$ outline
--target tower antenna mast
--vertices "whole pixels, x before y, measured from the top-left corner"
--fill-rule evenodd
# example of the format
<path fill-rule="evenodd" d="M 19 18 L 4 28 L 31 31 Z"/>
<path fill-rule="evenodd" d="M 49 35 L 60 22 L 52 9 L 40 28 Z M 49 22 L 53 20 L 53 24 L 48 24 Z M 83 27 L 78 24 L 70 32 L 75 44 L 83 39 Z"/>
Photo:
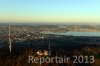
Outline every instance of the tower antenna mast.
<path fill-rule="evenodd" d="M 9 47 L 10 53 L 12 51 L 11 44 L 11 27 L 9 25 Z"/>

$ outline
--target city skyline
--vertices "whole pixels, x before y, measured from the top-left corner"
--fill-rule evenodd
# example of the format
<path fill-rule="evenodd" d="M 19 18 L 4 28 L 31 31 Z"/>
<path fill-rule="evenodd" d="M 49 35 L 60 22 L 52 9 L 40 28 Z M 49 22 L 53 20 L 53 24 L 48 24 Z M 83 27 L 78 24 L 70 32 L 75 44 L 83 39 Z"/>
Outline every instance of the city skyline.
<path fill-rule="evenodd" d="M 3 22 L 19 22 L 17 23 L 23 22 L 27 23 L 30 22 L 34 23 L 35 22 L 52 23 L 99 23 L 100 21 L 100 7 L 99 9 L 100 5 L 99 3 L 100 1 L 98 0 L 8 0 L 10 1 L 6 0 L 0 0 L 0 23 Z"/>

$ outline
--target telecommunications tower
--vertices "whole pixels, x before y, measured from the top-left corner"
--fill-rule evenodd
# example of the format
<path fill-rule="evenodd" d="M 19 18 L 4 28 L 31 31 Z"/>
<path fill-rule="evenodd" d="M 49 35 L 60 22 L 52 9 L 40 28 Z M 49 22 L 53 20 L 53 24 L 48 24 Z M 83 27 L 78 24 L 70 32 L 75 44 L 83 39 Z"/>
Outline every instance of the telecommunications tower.
<path fill-rule="evenodd" d="M 9 50 L 11 53 L 11 27 L 9 25 Z"/>

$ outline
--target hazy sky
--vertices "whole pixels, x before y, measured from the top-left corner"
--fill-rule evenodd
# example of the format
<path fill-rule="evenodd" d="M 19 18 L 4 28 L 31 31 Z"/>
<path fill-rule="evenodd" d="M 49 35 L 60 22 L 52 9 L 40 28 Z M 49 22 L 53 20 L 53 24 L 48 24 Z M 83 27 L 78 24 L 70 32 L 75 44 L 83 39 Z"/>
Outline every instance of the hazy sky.
<path fill-rule="evenodd" d="M 82 22 L 91 23 L 99 23 L 100 21 L 100 0 L 0 0 L 0 22 L 56 22 L 61 23 L 61 22 L 65 23 L 70 22 L 75 22 L 73 23 L 77 22 L 84 23 Z"/>

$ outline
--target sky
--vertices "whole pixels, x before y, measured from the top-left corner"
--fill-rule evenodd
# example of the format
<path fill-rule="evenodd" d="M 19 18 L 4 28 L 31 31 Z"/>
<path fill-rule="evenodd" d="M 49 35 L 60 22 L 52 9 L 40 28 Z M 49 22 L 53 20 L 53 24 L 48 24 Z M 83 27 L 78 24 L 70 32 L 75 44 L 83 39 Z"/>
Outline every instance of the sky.
<path fill-rule="evenodd" d="M 54 23 L 78 23 L 76 22 L 83 23 L 100 23 L 100 0 L 0 0 L 0 22 L 42 22 L 51 23 L 49 22 Z"/>

